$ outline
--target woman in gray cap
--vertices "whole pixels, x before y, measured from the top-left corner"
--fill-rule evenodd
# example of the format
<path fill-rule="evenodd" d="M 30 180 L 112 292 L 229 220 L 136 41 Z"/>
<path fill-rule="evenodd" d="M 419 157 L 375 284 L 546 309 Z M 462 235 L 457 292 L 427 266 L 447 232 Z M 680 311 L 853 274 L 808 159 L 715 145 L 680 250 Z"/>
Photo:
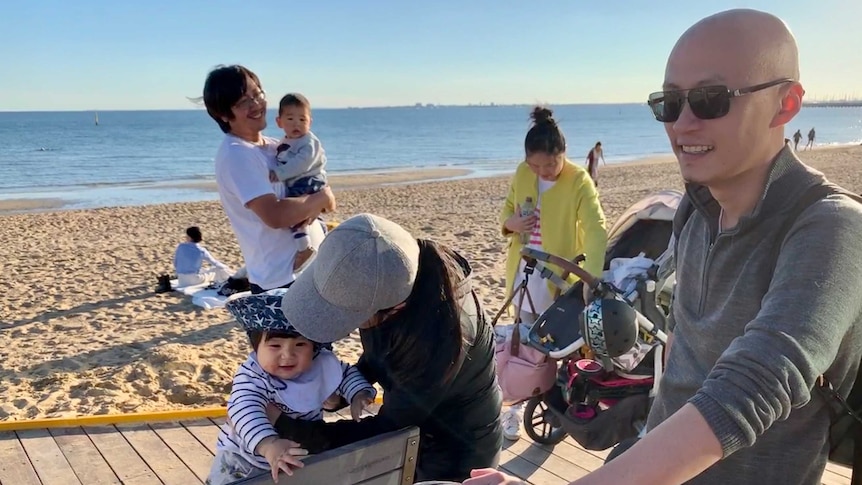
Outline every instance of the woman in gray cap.
<path fill-rule="evenodd" d="M 299 332 L 315 342 L 334 342 L 359 329 L 364 352 L 356 365 L 369 382 L 377 382 L 384 389 L 383 404 L 377 414 L 358 421 L 344 420 L 319 425 L 335 447 L 408 426 L 419 426 L 421 434 L 416 480 L 465 480 L 473 468 L 497 467 L 503 434 L 499 419 L 502 398 L 495 377 L 493 331 L 486 319 L 478 298 L 470 285 L 471 268 L 465 259 L 433 241 L 415 238 L 398 224 L 375 215 L 359 214 L 342 223 L 325 237 L 315 261 L 302 273 L 284 297 L 281 310 Z M 280 433 L 289 431 L 293 421 L 281 414 L 275 424 Z"/>

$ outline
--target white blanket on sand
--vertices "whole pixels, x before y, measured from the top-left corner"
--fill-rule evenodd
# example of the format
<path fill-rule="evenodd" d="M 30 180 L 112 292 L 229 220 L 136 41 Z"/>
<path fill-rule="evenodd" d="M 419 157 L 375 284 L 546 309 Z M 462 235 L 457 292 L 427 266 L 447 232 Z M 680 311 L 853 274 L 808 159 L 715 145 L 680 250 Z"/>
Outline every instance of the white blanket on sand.
<path fill-rule="evenodd" d="M 218 294 L 218 288 L 207 289 L 208 284 L 204 284 L 181 287 L 177 287 L 178 281 L 175 279 L 170 281 L 173 290 L 192 297 L 192 303 L 205 309 L 210 309 L 223 307 L 229 297 Z M 242 292 L 235 295 L 241 295 L 250 294 L 250 292 Z"/>

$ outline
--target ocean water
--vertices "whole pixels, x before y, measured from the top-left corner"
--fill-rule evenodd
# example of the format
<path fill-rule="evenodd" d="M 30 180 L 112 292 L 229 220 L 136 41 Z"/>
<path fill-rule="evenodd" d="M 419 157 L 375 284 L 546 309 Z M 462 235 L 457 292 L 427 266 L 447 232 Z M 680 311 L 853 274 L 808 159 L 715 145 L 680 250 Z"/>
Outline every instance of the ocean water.
<path fill-rule="evenodd" d="M 223 135 L 203 109 L 168 111 L 99 111 L 96 126 L 93 112 L 0 112 L 0 199 L 59 198 L 69 207 L 82 208 L 216 199 L 214 192 L 179 186 L 184 183 L 213 179 L 213 157 Z M 523 138 L 529 127 L 529 106 L 476 106 L 472 107 L 409 107 L 315 110 L 313 129 L 326 147 L 329 173 L 341 173 L 448 167 L 469 168 L 473 177 L 511 172 L 523 156 Z M 608 164 L 671 152 L 661 124 L 655 121 L 645 104 L 552 106 L 567 138 L 570 158 L 580 163 L 596 141 L 602 141 Z M 803 110 L 788 127 L 788 137 L 798 128 L 804 133 L 816 126 L 818 144 L 859 144 L 862 140 L 862 108 L 809 108 Z M 281 135 L 274 122 L 275 112 L 270 110 L 266 134 L 277 137 Z"/>

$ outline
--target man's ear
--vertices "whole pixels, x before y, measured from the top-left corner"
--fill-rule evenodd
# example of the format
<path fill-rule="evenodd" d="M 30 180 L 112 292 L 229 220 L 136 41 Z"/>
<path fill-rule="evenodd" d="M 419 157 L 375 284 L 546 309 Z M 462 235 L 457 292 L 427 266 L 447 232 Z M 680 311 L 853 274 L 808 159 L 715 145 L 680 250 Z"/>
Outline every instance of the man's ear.
<path fill-rule="evenodd" d="M 780 109 L 774 118 L 772 126 L 775 127 L 785 125 L 791 121 L 801 110 L 803 97 L 806 92 L 799 82 L 794 82 L 789 86 L 784 88 L 781 99 L 781 104 Z"/>

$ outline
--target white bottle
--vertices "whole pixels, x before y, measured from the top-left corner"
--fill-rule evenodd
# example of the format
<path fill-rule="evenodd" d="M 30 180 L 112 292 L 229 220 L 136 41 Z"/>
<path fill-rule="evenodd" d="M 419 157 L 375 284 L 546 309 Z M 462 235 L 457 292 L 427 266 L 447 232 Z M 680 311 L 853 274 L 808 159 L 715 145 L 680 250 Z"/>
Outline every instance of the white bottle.
<path fill-rule="evenodd" d="M 520 207 L 520 216 L 523 217 L 535 213 L 535 206 L 532 197 L 526 197 L 525 201 Z M 523 245 L 527 245 L 529 242 L 533 228 L 532 227 L 527 231 L 520 233 L 520 240 Z"/>

